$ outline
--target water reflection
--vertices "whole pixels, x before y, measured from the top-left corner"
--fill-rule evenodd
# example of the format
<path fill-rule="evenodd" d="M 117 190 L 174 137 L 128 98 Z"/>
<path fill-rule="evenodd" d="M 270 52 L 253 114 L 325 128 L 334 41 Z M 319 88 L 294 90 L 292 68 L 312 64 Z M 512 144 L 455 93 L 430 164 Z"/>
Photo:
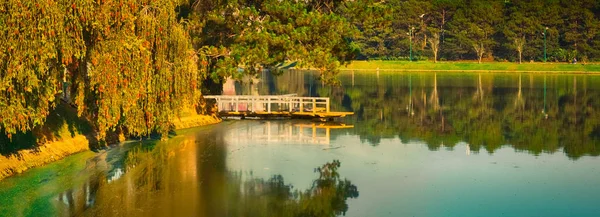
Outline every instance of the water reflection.
<path fill-rule="evenodd" d="M 356 112 L 341 124 L 327 125 L 297 121 L 227 121 L 217 126 L 178 132 L 178 136 L 163 142 L 133 142 L 99 153 L 86 152 L 0 182 L 0 216 L 334 216 L 338 215 L 361 216 L 509 216 L 531 215 L 552 216 L 596 216 L 600 209 L 594 204 L 600 194 L 598 158 L 581 156 L 596 156 L 600 154 L 600 100 L 600 77 L 580 75 L 495 74 L 466 74 L 348 73 L 341 76 L 341 87 L 328 87 L 321 84 L 309 73 L 291 73 L 281 77 L 263 76 L 263 81 L 242 88 L 262 94 L 297 93 L 301 95 L 331 97 L 333 109 Z M 494 154 L 477 154 L 482 151 Z"/>
<path fill-rule="evenodd" d="M 600 156 L 600 99 L 600 76 L 590 75 L 528 74 L 492 74 L 486 73 L 472 74 L 450 73 L 399 73 L 351 72 L 340 74 L 341 85 L 337 87 L 322 86 L 319 82 L 314 80 L 315 74 L 292 70 L 287 77 L 273 77 L 268 74 L 263 74 L 263 79 L 268 85 L 263 84 L 258 88 L 261 94 L 287 94 L 297 90 L 299 94 L 315 96 L 331 97 L 333 110 L 352 111 L 356 114 L 343 121 L 354 125 L 353 134 L 359 135 L 362 140 L 376 146 L 384 139 L 399 138 L 404 141 L 424 141 L 432 151 L 443 147 L 452 148 L 462 142 L 466 142 L 473 152 L 485 151 L 491 153 L 506 145 L 535 155 L 545 153 L 564 152 L 570 159 L 577 159 L 583 156 Z"/>
<path fill-rule="evenodd" d="M 63 176 L 82 176 L 80 180 L 69 182 L 34 183 L 36 178 L 45 173 L 39 171 L 29 176 L 11 178 L 0 184 L 1 216 L 174 216 L 334 216 L 344 214 L 348 209 L 347 199 L 359 197 L 357 187 L 339 174 L 340 161 L 335 160 L 318 167 L 309 188 L 299 188 L 287 183 L 282 175 L 272 174 L 267 177 L 254 176 L 252 170 L 232 170 L 227 165 L 227 156 L 231 149 L 228 145 L 228 140 L 238 136 L 239 130 L 228 131 L 232 123 L 226 123 L 222 126 L 211 129 L 191 130 L 164 142 L 136 142 L 117 147 L 87 160 L 84 167 L 69 169 Z M 287 141 L 325 143 L 332 129 L 345 127 L 341 125 L 324 125 L 278 121 L 262 123 L 273 128 L 265 128 L 256 121 L 257 128 L 266 129 L 272 137 L 252 137 L 253 141 Z M 30 212 L 19 208 L 16 203 L 25 204 L 25 207 L 39 207 Z M 307 137 L 298 136 L 303 131 L 319 132 Z M 61 162 L 56 166 L 68 168 L 73 162 Z M 21 200 L 5 200 L 8 198 L 24 198 Z M 278 134 L 284 132 L 275 129 L 286 129 L 286 134 Z"/>
<path fill-rule="evenodd" d="M 329 145 L 331 140 L 331 131 L 339 129 L 350 129 L 354 126 L 341 123 L 330 122 L 326 123 L 322 123 L 306 121 L 297 121 L 283 120 L 281 121 L 246 121 L 237 123 L 235 128 L 228 129 L 225 136 L 227 142 L 253 141 L 253 143 L 278 144 L 284 142 L 288 144 L 312 144 Z"/>
<path fill-rule="evenodd" d="M 95 178 L 87 180 L 82 186 L 77 188 L 69 189 L 65 191 L 58 194 L 54 199 L 55 205 L 58 209 L 58 213 L 73 214 L 81 214 L 86 210 L 92 207 L 95 203 L 96 194 L 100 184 L 100 180 Z"/>
<path fill-rule="evenodd" d="M 242 181 L 241 175 L 234 174 L 233 179 L 235 180 L 229 203 L 238 204 L 232 211 L 226 214 L 230 216 L 300 216 L 331 217 L 341 215 L 345 215 L 348 210 L 347 198 L 357 198 L 359 194 L 357 187 L 348 180 L 340 178 L 338 169 L 341 165 L 340 161 L 335 160 L 315 169 L 315 172 L 319 174 L 317 179 L 312 182 L 312 186 L 306 190 L 297 190 L 291 185 L 285 183 L 284 178 L 280 175 L 276 175 L 267 180 L 261 179 L 253 179 L 246 181 Z"/>

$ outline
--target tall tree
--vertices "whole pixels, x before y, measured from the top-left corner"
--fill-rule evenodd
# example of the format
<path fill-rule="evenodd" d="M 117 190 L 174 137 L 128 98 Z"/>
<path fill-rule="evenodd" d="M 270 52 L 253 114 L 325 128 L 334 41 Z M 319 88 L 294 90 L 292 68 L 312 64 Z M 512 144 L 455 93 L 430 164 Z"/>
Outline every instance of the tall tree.
<path fill-rule="evenodd" d="M 516 51 L 518 63 L 521 63 L 523 58 L 523 54 L 528 47 L 528 42 L 535 44 L 538 44 L 538 47 L 532 47 L 531 51 L 527 53 L 527 57 L 531 59 L 539 59 L 541 56 L 540 40 L 543 36 L 543 31 L 546 26 L 543 26 L 538 15 L 539 11 L 543 10 L 544 6 L 542 1 L 536 0 L 529 2 L 524 2 L 520 1 L 510 2 L 505 4 L 505 18 L 502 29 L 502 34 L 504 38 L 498 40 L 503 41 L 505 47 L 510 48 L 511 51 Z M 513 55 L 507 54 L 506 57 L 513 57 Z"/>
<path fill-rule="evenodd" d="M 513 38 L 514 44 L 514 46 L 518 53 L 519 64 L 523 63 L 522 62 L 522 57 L 523 49 L 525 45 L 526 41 L 525 36 L 519 36 L 521 37 L 517 37 Z"/>
<path fill-rule="evenodd" d="M 360 0 L 358 1 L 349 1 L 342 6 L 340 12 L 346 19 L 360 31 L 358 35 L 353 39 L 354 41 L 360 49 L 359 59 L 379 59 L 397 56 L 399 52 L 395 45 L 397 40 L 399 40 L 398 35 L 394 33 L 392 26 L 395 17 L 391 7 L 388 6 L 380 1 L 368 0 Z"/>
<path fill-rule="evenodd" d="M 452 36 L 456 38 L 458 43 L 472 47 L 475 52 L 478 61 L 480 64 L 485 53 L 490 57 L 493 57 L 492 50 L 496 43 L 493 39 L 494 36 L 497 32 L 497 25 L 501 22 L 502 16 L 502 8 L 500 3 L 480 0 L 468 1 L 468 7 L 461 8 L 457 11 L 449 25 Z"/>
<path fill-rule="evenodd" d="M 284 62 L 298 62 L 297 67 L 308 68 L 314 68 L 322 72 L 320 77 L 327 82 L 334 81 L 338 66 L 353 58 L 357 51 L 357 47 L 350 41 L 358 31 L 343 17 L 335 13 L 344 1 L 287 1 L 267 0 L 258 2 L 241 0 L 224 2 L 220 1 L 198 1 L 192 5 L 198 5 L 190 17 L 194 46 L 202 51 L 202 57 L 206 62 L 213 79 L 218 80 L 228 76 L 239 77 L 238 68 L 243 68 L 246 74 L 255 74 L 263 69 L 270 69 L 275 70 L 275 66 Z M 212 6 L 210 10 L 202 9 L 201 4 L 207 4 Z"/>
<path fill-rule="evenodd" d="M 438 29 L 434 28 L 430 28 L 430 36 L 428 39 L 429 44 L 433 54 L 433 59 L 436 64 L 437 62 L 438 54 L 440 42 L 440 34 Z"/>
<path fill-rule="evenodd" d="M 572 1 L 566 1 L 562 0 L 560 5 L 564 11 L 562 18 L 564 20 L 563 29 L 564 32 L 563 37 L 563 46 L 568 50 L 573 50 L 580 53 L 576 56 L 580 56 L 588 60 L 590 56 L 598 56 L 600 52 L 597 48 L 591 45 L 600 38 L 600 22 L 597 16 L 600 2 L 592 0 Z"/>
<path fill-rule="evenodd" d="M 392 27 L 395 31 L 397 40 L 403 39 L 399 45 L 405 56 L 408 56 L 409 52 L 409 43 L 412 43 L 412 47 L 413 51 L 423 52 L 427 43 L 427 26 L 431 18 L 428 13 L 431 7 L 431 2 L 427 1 L 413 0 L 404 1 L 398 0 L 393 0 L 388 2 L 388 7 L 392 8 L 394 16 Z"/>

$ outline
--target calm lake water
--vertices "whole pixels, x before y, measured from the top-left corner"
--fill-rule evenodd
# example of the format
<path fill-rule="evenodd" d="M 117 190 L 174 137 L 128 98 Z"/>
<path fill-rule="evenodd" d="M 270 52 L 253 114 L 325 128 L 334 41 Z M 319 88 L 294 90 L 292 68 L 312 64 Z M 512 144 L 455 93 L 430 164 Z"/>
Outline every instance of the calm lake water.
<path fill-rule="evenodd" d="M 354 115 L 329 124 L 292 120 L 229 120 L 217 125 L 179 131 L 167 141 L 129 142 L 97 153 L 87 152 L 74 155 L 55 163 L 0 181 L 0 216 L 438 216 L 598 216 L 600 212 L 600 118 L 600 76 L 578 75 L 511 74 L 489 74 L 346 72 L 340 76 L 340 87 L 323 86 L 314 73 L 289 72 L 279 77 L 264 75 L 262 79 L 244 83 L 227 83 L 224 92 L 242 94 L 290 94 L 331 97 L 333 111 L 354 111 Z"/>

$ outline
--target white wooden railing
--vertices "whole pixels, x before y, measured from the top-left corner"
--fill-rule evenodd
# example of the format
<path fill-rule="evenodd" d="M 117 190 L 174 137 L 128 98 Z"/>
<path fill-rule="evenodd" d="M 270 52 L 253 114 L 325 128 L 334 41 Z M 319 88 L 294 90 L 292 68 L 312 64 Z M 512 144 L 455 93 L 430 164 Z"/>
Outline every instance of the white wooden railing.
<path fill-rule="evenodd" d="M 323 112 L 330 113 L 330 99 L 326 97 L 299 97 L 294 94 L 288 95 L 267 95 L 263 96 L 243 95 L 212 95 L 204 96 L 204 98 L 216 100 L 216 103 L 220 112 L 265 112 L 269 113 L 276 112 L 313 112 L 311 113 Z"/>

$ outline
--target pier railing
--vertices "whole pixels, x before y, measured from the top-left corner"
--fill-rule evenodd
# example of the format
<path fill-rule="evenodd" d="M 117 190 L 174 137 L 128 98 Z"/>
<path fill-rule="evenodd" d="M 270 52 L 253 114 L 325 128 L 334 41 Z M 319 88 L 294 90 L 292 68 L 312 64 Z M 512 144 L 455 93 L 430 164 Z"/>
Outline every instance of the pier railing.
<path fill-rule="evenodd" d="M 330 99 L 326 97 L 299 97 L 295 95 L 271 95 L 263 96 L 241 95 L 210 95 L 203 98 L 216 100 L 216 105 L 218 106 L 219 112 L 265 112 L 269 113 L 276 112 L 288 112 L 290 113 L 295 112 L 330 113 Z"/>

